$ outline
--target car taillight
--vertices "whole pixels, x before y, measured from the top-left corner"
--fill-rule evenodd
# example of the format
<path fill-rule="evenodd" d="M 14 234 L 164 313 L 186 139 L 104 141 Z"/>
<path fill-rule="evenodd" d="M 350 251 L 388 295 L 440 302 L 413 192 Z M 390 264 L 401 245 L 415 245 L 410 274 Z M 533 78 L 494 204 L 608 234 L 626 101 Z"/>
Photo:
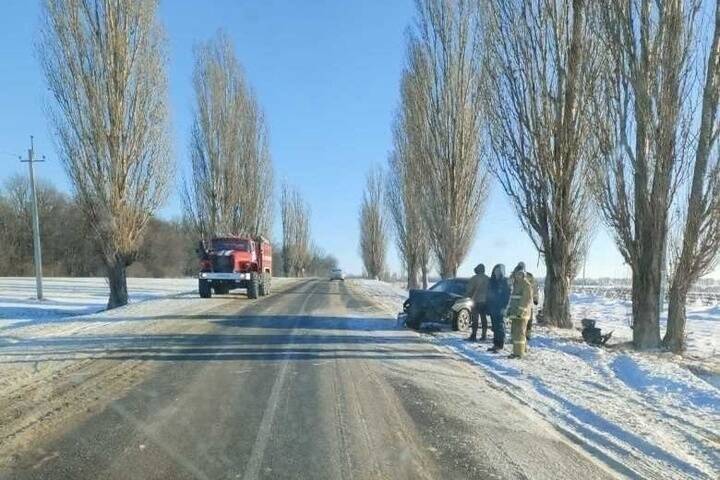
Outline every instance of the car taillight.
<path fill-rule="evenodd" d="M 200 261 L 200 269 L 203 270 L 211 270 L 212 268 L 212 262 L 209 260 L 205 259 Z"/>
<path fill-rule="evenodd" d="M 238 265 L 239 271 L 241 271 L 243 272 L 248 270 L 250 265 L 248 262 L 240 262 Z"/>

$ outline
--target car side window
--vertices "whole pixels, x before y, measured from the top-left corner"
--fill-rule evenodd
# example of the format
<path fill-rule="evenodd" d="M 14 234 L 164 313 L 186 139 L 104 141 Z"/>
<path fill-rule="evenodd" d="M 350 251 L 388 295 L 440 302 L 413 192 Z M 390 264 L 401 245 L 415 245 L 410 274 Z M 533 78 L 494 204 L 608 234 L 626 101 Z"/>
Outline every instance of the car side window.
<path fill-rule="evenodd" d="M 451 287 L 450 292 L 451 293 L 458 295 L 464 295 L 466 290 L 465 285 L 461 282 L 453 282 Z"/>

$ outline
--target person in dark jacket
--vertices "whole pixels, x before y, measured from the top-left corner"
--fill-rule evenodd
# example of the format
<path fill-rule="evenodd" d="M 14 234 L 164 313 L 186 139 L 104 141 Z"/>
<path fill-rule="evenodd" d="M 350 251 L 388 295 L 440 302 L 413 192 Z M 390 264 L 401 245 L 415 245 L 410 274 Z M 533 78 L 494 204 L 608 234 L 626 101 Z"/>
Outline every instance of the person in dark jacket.
<path fill-rule="evenodd" d="M 493 346 L 487 349 L 492 353 L 496 353 L 504 348 L 505 332 L 504 316 L 510 299 L 510 288 L 508 280 L 505 276 L 505 268 L 503 264 L 498 264 L 493 268 L 487 288 L 486 301 L 487 310 L 490 316 L 493 330 Z"/>
<path fill-rule="evenodd" d="M 486 295 L 489 278 L 485 273 L 485 268 L 484 264 L 479 264 L 474 268 L 475 275 L 470 278 L 467 286 L 466 297 L 471 298 L 474 306 L 472 312 L 471 335 L 465 340 L 473 342 L 477 340 L 478 320 L 480 318 L 482 322 L 481 341 L 485 341 L 488 326 L 487 321 Z"/>

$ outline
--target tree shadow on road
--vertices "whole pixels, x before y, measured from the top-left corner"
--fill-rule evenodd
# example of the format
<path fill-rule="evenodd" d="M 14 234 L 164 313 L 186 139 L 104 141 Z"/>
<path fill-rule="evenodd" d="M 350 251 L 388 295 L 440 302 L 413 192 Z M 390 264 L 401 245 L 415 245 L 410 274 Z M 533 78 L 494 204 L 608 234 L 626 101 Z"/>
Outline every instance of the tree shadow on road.
<path fill-rule="evenodd" d="M 414 359 L 440 359 L 449 357 L 434 349 L 414 333 L 395 327 L 394 320 L 385 318 L 258 315 L 211 321 L 222 327 L 219 332 L 199 334 L 176 333 L 168 334 L 117 334 L 19 337 L 3 342 L 0 336 L 0 364 L 89 359 L 157 361 L 208 361 L 248 360 L 261 361 L 335 359 L 345 358 L 393 360 Z"/>

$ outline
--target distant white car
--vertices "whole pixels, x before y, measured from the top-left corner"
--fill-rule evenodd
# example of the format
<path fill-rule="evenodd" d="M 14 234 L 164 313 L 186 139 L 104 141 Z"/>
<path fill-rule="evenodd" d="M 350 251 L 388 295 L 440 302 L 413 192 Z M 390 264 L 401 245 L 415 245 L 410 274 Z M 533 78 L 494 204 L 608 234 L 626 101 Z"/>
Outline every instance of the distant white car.
<path fill-rule="evenodd" d="M 332 269 L 330 272 L 330 281 L 337 280 L 344 281 L 345 277 L 345 275 L 342 269 Z"/>

